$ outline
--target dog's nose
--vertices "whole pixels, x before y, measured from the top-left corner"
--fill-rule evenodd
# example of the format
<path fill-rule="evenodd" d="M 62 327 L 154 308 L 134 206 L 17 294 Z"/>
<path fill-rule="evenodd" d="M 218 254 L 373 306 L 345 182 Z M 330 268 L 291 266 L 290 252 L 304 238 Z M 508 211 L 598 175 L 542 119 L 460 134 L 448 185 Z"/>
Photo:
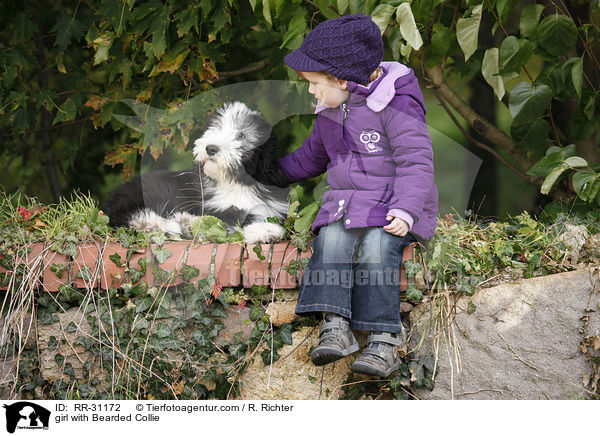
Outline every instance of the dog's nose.
<path fill-rule="evenodd" d="M 215 145 L 211 144 L 210 144 L 206 146 L 206 151 L 209 156 L 213 156 L 214 155 L 219 151 L 219 147 Z"/>

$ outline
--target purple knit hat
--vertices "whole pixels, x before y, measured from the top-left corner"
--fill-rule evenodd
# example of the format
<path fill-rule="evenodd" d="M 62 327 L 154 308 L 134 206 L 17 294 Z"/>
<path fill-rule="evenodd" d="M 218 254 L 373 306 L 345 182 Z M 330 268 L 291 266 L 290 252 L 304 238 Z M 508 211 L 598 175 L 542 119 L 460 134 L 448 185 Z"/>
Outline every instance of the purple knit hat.
<path fill-rule="evenodd" d="M 363 84 L 368 83 L 371 74 L 379 65 L 383 59 L 383 43 L 380 30 L 370 17 L 360 14 L 355 14 L 327 20 L 316 26 L 306 37 L 300 47 L 289 54 L 284 58 L 284 62 L 290 67 L 298 71 L 309 72 L 316 72 L 325 71 L 342 80 L 348 80 Z"/>

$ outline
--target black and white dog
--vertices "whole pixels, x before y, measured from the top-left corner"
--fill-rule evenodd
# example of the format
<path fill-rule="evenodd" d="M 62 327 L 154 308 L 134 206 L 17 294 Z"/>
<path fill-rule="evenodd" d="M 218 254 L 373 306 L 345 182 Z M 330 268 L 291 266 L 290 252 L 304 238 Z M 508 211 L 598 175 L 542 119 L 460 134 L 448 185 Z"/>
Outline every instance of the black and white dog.
<path fill-rule="evenodd" d="M 211 215 L 220 219 L 232 229 L 240 226 L 246 242 L 252 243 L 279 241 L 285 234 L 282 225 L 267 222 L 267 218 L 276 217 L 281 221 L 286 215 L 288 207 L 287 197 L 289 181 L 277 161 L 277 143 L 270 126 L 259 112 L 251 110 L 244 103 L 234 102 L 223 106 L 209 122 L 207 129 L 201 137 L 194 142 L 193 155 L 197 166 L 185 171 L 171 171 L 153 172 L 136 177 L 113 190 L 103 210 L 109 216 L 111 227 L 130 227 L 142 231 L 153 231 L 158 230 L 182 237 L 191 237 L 191 223 L 200 216 Z"/>

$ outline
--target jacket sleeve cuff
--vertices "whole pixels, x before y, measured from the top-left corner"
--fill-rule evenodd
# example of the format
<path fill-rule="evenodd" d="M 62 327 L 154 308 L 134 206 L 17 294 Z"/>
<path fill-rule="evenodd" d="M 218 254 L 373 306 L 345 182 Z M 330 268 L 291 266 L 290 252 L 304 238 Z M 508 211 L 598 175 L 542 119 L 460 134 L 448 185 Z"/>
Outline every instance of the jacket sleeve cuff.
<path fill-rule="evenodd" d="M 414 220 L 412 216 L 407 212 L 401 209 L 392 209 L 388 211 L 388 215 L 390 215 L 403 220 L 408 224 L 410 230 L 414 224 Z"/>

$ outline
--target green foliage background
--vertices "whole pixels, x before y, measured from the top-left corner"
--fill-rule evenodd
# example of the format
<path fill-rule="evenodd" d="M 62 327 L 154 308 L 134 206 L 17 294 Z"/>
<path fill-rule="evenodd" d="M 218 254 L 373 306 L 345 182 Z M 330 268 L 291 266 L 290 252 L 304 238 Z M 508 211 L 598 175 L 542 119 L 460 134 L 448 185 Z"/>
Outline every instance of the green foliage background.
<path fill-rule="evenodd" d="M 283 56 L 299 46 L 311 28 L 326 19 L 350 13 L 369 13 L 382 30 L 387 60 L 395 59 L 414 67 L 424 86 L 429 86 L 448 113 L 458 114 L 457 127 L 474 145 L 481 145 L 463 126 L 471 128 L 494 146 L 494 156 L 542 192 L 567 203 L 577 197 L 581 203 L 597 204 L 600 198 L 597 101 L 600 72 L 598 35 L 600 20 L 599 0 L 531 2 L 511 0 L 387 0 L 383 1 L 333 0 L 304 1 L 298 0 L 86 0 L 20 1 L 6 0 L 0 4 L 0 169 L 0 182 L 10 192 L 17 188 L 46 202 L 55 201 L 64 193 L 78 187 L 102 199 L 109 188 L 136 169 L 136 158 L 147 149 L 156 158 L 169 146 L 181 151 L 201 126 L 178 122 L 161 130 L 151 144 L 138 132 L 123 126 L 113 115 L 131 113 L 122 99 L 133 99 L 156 108 L 171 109 L 212 88 L 249 80 L 298 78 L 284 67 Z M 481 76 L 498 97 L 498 104 L 509 112 L 508 129 L 487 122 L 470 108 L 462 92 L 464 82 Z M 289 151 L 297 147 L 309 132 L 311 116 L 296 116 L 276 125 L 276 132 Z"/>

